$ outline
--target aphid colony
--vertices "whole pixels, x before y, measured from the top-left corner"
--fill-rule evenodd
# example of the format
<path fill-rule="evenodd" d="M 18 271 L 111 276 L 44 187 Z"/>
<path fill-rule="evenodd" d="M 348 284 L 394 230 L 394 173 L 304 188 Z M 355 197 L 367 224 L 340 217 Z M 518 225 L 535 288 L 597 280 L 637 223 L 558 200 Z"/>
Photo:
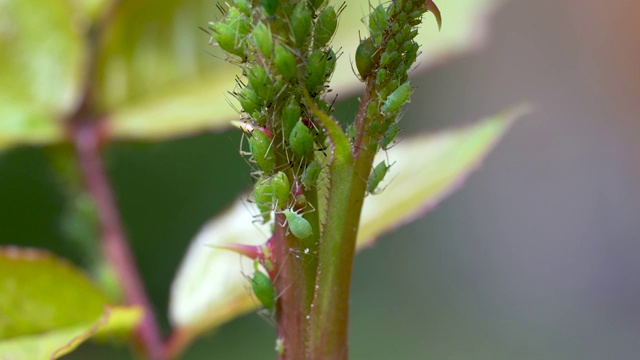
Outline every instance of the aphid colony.
<path fill-rule="evenodd" d="M 252 198 L 259 210 L 259 221 L 266 222 L 275 220 L 275 226 L 286 226 L 287 233 L 312 245 L 320 240 L 320 217 L 317 213 L 319 195 L 329 184 L 321 178 L 327 145 L 327 133 L 317 117 L 319 111 L 328 115 L 332 110 L 324 99 L 338 56 L 328 45 L 336 30 L 339 15 L 345 6 L 328 5 L 328 0 L 233 0 L 218 8 L 224 16 L 220 21 L 210 23 L 212 38 L 229 56 L 229 61 L 242 67 L 242 77 L 237 79 L 237 87 L 232 93 L 242 107 L 241 121 L 236 122 L 248 139 L 248 156 L 254 168 L 255 183 Z M 371 36 L 361 40 L 355 55 L 356 68 L 370 95 L 362 112 L 366 126 L 358 129 L 352 124 L 347 131 L 354 152 L 366 151 L 373 155 L 380 149 L 386 150 L 391 146 L 399 130 L 396 123 L 402 107 L 409 99 L 412 91 L 407 74 L 417 57 L 419 47 L 414 40 L 420 19 L 431 1 L 397 0 L 390 4 L 375 6 L 367 22 Z M 275 302 L 275 291 L 270 277 L 260 272 L 257 268 L 251 282 L 254 292 L 265 308 L 273 310 Z M 367 183 L 367 192 L 374 195 L 390 167 L 384 160 L 371 170 Z M 266 267 L 264 257 L 258 260 Z"/>
<path fill-rule="evenodd" d="M 210 23 L 213 40 L 231 56 L 230 61 L 240 64 L 243 70 L 243 78 L 237 80 L 238 87 L 232 94 L 241 105 L 243 121 L 240 125 L 248 139 L 250 161 L 255 164 L 254 174 L 256 178 L 253 196 L 263 222 L 270 221 L 274 212 L 283 214 L 290 233 L 301 239 L 310 237 L 314 231 L 303 215 L 315 209 L 311 203 L 308 207 L 304 200 L 306 191 L 314 191 L 321 167 L 316 158 L 316 150 L 323 149 L 326 137 L 306 108 L 303 92 L 308 92 L 317 106 L 327 112 L 331 111 L 322 96 L 328 89 L 327 83 L 333 73 L 337 58 L 335 52 L 327 46 L 334 34 L 337 26 L 337 19 L 342 7 L 328 6 L 326 0 L 292 1 L 264 0 L 260 1 L 237 0 L 226 3 L 227 7 L 219 7 L 224 16 L 221 21 Z"/>

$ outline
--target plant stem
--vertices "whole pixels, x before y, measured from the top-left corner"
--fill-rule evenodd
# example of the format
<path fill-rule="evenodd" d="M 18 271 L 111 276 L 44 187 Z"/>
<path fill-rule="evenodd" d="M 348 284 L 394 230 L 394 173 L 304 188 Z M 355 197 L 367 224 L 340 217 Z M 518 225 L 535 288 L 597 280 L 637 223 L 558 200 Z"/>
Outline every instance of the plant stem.
<path fill-rule="evenodd" d="M 353 180 L 353 158 L 349 141 L 335 121 L 316 107 L 307 95 L 308 105 L 327 133 L 332 149 L 331 159 L 328 166 L 329 187 L 327 193 L 327 217 L 319 247 L 319 257 L 314 300 L 309 327 L 309 359 L 318 360 L 340 360 L 348 358 L 348 316 L 350 279 L 355 247 L 355 236 L 353 241 L 345 240 L 350 221 L 349 202 L 352 196 L 351 187 Z"/>
<path fill-rule="evenodd" d="M 305 305 L 311 296 L 308 292 L 307 282 L 303 262 L 292 255 L 291 250 L 297 251 L 299 240 L 291 234 L 287 234 L 287 227 L 278 225 L 284 223 L 286 217 L 282 214 L 276 214 L 275 220 L 276 224 L 273 238 L 274 242 L 274 256 L 278 259 L 277 270 L 277 276 L 274 281 L 276 289 L 280 292 L 276 307 L 276 313 L 278 328 L 278 339 L 284 341 L 285 350 L 283 354 L 279 355 L 279 359 L 283 360 L 302 359 L 306 358 L 306 346 L 305 335 L 307 310 Z"/>
<path fill-rule="evenodd" d="M 100 152 L 100 125 L 96 122 L 77 122 L 71 124 L 71 134 L 80 166 L 87 188 L 95 203 L 99 218 L 102 235 L 102 247 L 104 256 L 117 275 L 124 292 L 127 304 L 143 307 L 144 313 L 143 317 L 136 331 L 136 342 L 146 356 L 154 360 L 160 360 L 164 358 L 162 340 L 153 310 L 146 294 L 125 235 L 109 182 L 105 172 Z"/>

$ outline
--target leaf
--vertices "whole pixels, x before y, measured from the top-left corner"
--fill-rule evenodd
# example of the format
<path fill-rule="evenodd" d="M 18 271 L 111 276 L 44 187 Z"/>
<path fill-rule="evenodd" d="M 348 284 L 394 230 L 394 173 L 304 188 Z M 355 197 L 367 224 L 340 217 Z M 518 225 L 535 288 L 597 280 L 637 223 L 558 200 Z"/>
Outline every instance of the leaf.
<path fill-rule="evenodd" d="M 142 309 L 135 307 L 107 307 L 102 316 L 95 321 L 73 326 L 58 328 L 40 334 L 26 335 L 8 339 L 0 340 L 0 360 L 22 360 L 57 359 L 73 351 L 85 341 L 92 337 L 112 338 L 114 334 L 119 334 L 118 338 L 125 338 L 137 324 L 142 316 Z"/>
<path fill-rule="evenodd" d="M 99 107 L 110 114 L 109 125 L 112 137 L 138 139 L 158 139 L 188 135 L 196 132 L 226 128 L 229 121 L 237 116 L 237 112 L 229 105 L 227 92 L 234 89 L 236 75 L 240 73 L 240 67 L 227 63 L 222 52 L 215 46 L 208 46 L 209 35 L 197 28 L 207 24 L 217 13 L 214 1 L 149 0 L 122 2 L 118 8 L 113 28 L 98 65 L 98 97 Z"/>
<path fill-rule="evenodd" d="M 62 120 L 76 105 L 79 94 L 80 76 L 83 66 L 83 34 L 81 29 L 84 24 L 72 6 L 63 1 L 37 0 L 0 0 L 0 51 L 3 55 L 0 59 L 0 126 L 0 149 L 20 143 L 33 144 L 41 144 L 59 141 L 63 138 Z"/>
<path fill-rule="evenodd" d="M 136 325 L 142 314 L 138 308 L 107 308 L 107 299 L 79 270 L 68 263 L 42 250 L 12 247 L 0 247 L 0 327 L 0 360 L 9 359 L 49 359 L 55 351 L 55 358 L 71 351 L 86 339 L 98 332 L 104 337 L 126 333 Z"/>
<path fill-rule="evenodd" d="M 360 248 L 372 242 L 376 237 L 418 217 L 459 187 L 463 181 L 480 163 L 507 130 L 515 119 L 522 113 L 521 109 L 507 112 L 461 129 L 421 136 L 403 141 L 388 151 L 389 159 L 396 159 L 396 163 L 392 166 L 387 187 L 381 194 L 369 197 L 365 200 L 358 243 Z M 202 333 L 256 307 L 258 303 L 251 298 L 247 280 L 242 275 L 243 269 L 251 269 L 251 261 L 231 252 L 206 246 L 226 243 L 259 244 L 267 239 L 268 227 L 251 226 L 252 217 L 244 201 L 237 201 L 230 209 L 204 226 L 192 242 L 172 284 L 169 317 L 176 330 L 173 347 L 176 352 Z"/>
<path fill-rule="evenodd" d="M 514 121 L 527 111 L 525 107 L 518 107 L 496 116 L 485 119 L 473 125 L 436 134 L 426 134 L 401 141 L 387 153 L 391 167 L 380 187 L 385 188 L 380 194 L 367 196 L 364 203 L 357 246 L 361 247 L 370 244 L 379 236 L 420 217 L 430 210 L 447 196 L 461 187 L 468 176 L 477 168 Z M 375 163 L 387 158 L 384 153 L 378 153 Z"/>
<path fill-rule="evenodd" d="M 101 109 L 109 114 L 111 137 L 130 139 L 159 139 L 189 135 L 197 132 L 227 129 L 230 120 L 237 118 L 237 113 L 228 102 L 236 103 L 227 93 L 235 88 L 235 76 L 240 74 L 241 68 L 223 61 L 224 56 L 217 46 L 207 46 L 209 36 L 197 28 L 214 19 L 217 12 L 212 1 L 186 2 L 178 0 L 141 0 L 124 2 L 119 7 L 114 29 L 99 65 L 99 101 Z M 417 69 L 422 70 L 455 54 L 477 46 L 483 38 L 486 17 L 501 2 L 497 0 L 457 0 L 440 5 L 446 24 L 440 33 L 432 16 L 426 15 L 423 34 L 417 40 L 424 45 Z M 352 95 L 362 91 L 362 85 L 353 73 L 351 63 L 359 40 L 357 32 L 366 29 L 360 20 L 367 11 L 369 0 L 349 1 L 334 39 L 336 48 L 341 48 L 344 53 L 339 59 L 332 85 L 341 96 Z"/>
<path fill-rule="evenodd" d="M 224 212 L 203 226 L 192 242 L 178 270 L 171 287 L 169 314 L 170 320 L 176 329 L 170 351 L 175 354 L 201 333 L 228 321 L 239 315 L 250 311 L 259 305 L 251 296 L 249 280 L 244 276 L 244 271 L 252 269 L 253 261 L 236 253 L 211 247 L 215 244 L 237 244 L 258 245 L 265 242 L 270 231 L 269 226 L 253 222 L 253 218 L 246 202 L 240 199 Z"/>

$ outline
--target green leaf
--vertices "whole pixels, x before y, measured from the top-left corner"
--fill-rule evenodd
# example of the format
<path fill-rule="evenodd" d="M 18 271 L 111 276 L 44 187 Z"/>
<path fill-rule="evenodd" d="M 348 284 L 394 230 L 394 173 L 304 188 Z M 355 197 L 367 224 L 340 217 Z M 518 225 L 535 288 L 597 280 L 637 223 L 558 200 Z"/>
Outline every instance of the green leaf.
<path fill-rule="evenodd" d="M 63 138 L 62 119 L 75 107 L 79 95 L 80 77 L 83 66 L 83 34 L 81 29 L 86 25 L 73 7 L 63 1 L 35 0 L 0 0 L 0 54 L 0 99 L 0 149 L 20 143 L 41 144 L 59 141 Z"/>
<path fill-rule="evenodd" d="M 92 337 L 99 339 L 113 339 L 115 334 L 118 339 L 125 339 L 142 318 L 142 309 L 135 307 L 106 307 L 102 316 L 95 321 L 67 327 L 53 329 L 42 333 L 30 335 L 24 335 L 8 339 L 0 340 L 0 360 L 41 360 L 57 359 L 73 351 L 85 341 Z"/>
<path fill-rule="evenodd" d="M 237 118 L 236 112 L 227 102 L 237 103 L 227 93 L 235 88 L 235 77 L 241 69 L 222 60 L 224 56 L 217 46 L 206 46 L 209 36 L 196 28 L 209 22 L 216 12 L 213 2 L 186 2 L 178 0 L 142 0 L 124 2 L 120 5 L 114 28 L 99 67 L 99 99 L 101 110 L 109 113 L 111 136 L 118 138 L 141 139 L 159 139 L 189 135 L 197 132 L 226 129 L 230 120 Z M 425 15 L 424 31 L 418 41 L 424 45 L 423 52 L 418 61 L 422 70 L 455 54 L 478 45 L 483 38 L 486 18 L 500 1 L 496 0 L 458 0 L 439 4 L 444 18 L 444 28 L 440 33 L 432 15 Z M 369 0 L 349 1 L 334 38 L 335 47 L 343 50 L 332 85 L 341 96 L 362 92 L 362 85 L 353 73 L 351 64 L 359 38 L 357 34 L 365 28 L 360 20 L 369 7 Z M 208 56 L 207 51 L 217 57 Z"/>
<path fill-rule="evenodd" d="M 56 353 L 53 359 L 69 352 L 89 337 L 97 333 L 105 337 L 126 333 L 136 325 L 142 314 L 138 308 L 108 308 L 106 297 L 90 283 L 87 277 L 72 265 L 42 250 L 12 247 L 0 247 L 0 327 L 0 359 L 48 359 Z"/>
<path fill-rule="evenodd" d="M 359 249 L 372 242 L 376 237 L 420 216 L 459 187 L 462 182 L 480 163 L 523 110 L 513 110 L 461 129 L 426 135 L 404 140 L 388 151 L 391 162 L 396 161 L 389 171 L 386 189 L 381 194 L 367 197 L 364 206 L 358 243 Z M 175 349 L 180 349 L 200 334 L 258 306 L 258 302 L 252 299 L 248 286 L 248 280 L 242 275 L 243 271 L 251 269 L 251 261 L 231 252 L 215 248 L 207 248 L 213 244 L 258 244 L 265 241 L 269 228 L 250 225 L 253 219 L 245 202 L 239 200 L 227 211 L 204 226 L 191 244 L 172 285 L 169 312 L 170 319 L 176 329 Z"/>

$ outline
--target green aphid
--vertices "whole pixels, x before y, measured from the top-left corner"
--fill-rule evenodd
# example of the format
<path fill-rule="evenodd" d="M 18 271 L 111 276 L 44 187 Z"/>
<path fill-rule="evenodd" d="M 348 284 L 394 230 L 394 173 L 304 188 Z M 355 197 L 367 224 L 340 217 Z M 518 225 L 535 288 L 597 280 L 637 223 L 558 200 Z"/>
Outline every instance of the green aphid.
<path fill-rule="evenodd" d="M 312 227 L 308 221 L 301 215 L 291 210 L 288 209 L 283 211 L 284 214 L 287 220 L 290 232 L 298 239 L 303 240 L 313 235 Z"/>
<path fill-rule="evenodd" d="M 386 29 L 388 25 L 387 23 L 388 21 L 387 12 L 383 5 L 378 5 L 369 16 L 369 27 L 371 34 L 382 34 Z"/>
<path fill-rule="evenodd" d="M 329 42 L 333 36 L 336 30 L 337 26 L 337 14 L 333 6 L 328 6 L 320 12 L 317 18 L 314 36 L 314 48 L 320 48 L 326 46 Z"/>
<path fill-rule="evenodd" d="M 399 127 L 394 123 L 387 129 L 380 145 L 383 150 L 387 150 L 392 142 L 395 138 L 399 131 Z"/>
<path fill-rule="evenodd" d="M 246 113 L 251 115 L 256 112 L 259 112 L 262 108 L 263 103 L 254 90 L 249 87 L 244 87 L 240 92 L 236 94 L 236 97 L 240 103 L 243 109 Z"/>
<path fill-rule="evenodd" d="M 299 103 L 295 98 L 296 97 L 291 97 L 284 107 L 282 109 L 283 133 L 284 138 L 288 140 L 292 131 L 294 127 L 300 119 L 301 114 L 302 110 Z"/>
<path fill-rule="evenodd" d="M 227 12 L 226 18 L 226 22 L 230 27 L 234 29 L 237 35 L 237 40 L 243 41 L 248 36 L 252 29 L 251 21 L 248 16 L 244 14 L 238 9 L 234 7 L 230 7 Z"/>
<path fill-rule="evenodd" d="M 270 103 L 273 92 L 273 86 L 268 74 L 265 69 L 258 65 L 255 65 L 247 70 L 247 76 L 251 87 L 263 103 Z"/>
<path fill-rule="evenodd" d="M 381 69 L 379 69 L 376 74 L 376 83 L 379 84 L 384 84 L 385 81 L 387 76 L 387 70 L 383 68 Z"/>
<path fill-rule="evenodd" d="M 271 32 L 267 25 L 260 21 L 254 28 L 252 34 L 252 38 L 254 42 L 256 47 L 259 51 L 266 59 L 270 59 L 272 54 L 273 46 L 273 40 Z"/>
<path fill-rule="evenodd" d="M 379 111 L 378 112 L 379 102 L 375 99 L 374 98 L 367 106 L 367 116 L 369 117 L 373 117 L 378 115 Z"/>
<path fill-rule="evenodd" d="M 290 19 L 291 26 L 291 30 L 293 34 L 296 46 L 299 48 L 303 46 L 306 42 L 311 30 L 312 22 L 312 14 L 310 10 L 306 7 L 306 1 L 300 1 L 295 7 Z"/>
<path fill-rule="evenodd" d="M 256 297 L 265 309 L 272 313 L 273 313 L 275 309 L 276 295 L 275 288 L 270 278 L 265 274 L 259 270 L 258 266 L 258 262 L 256 260 L 255 267 L 255 271 L 253 276 L 250 280 L 253 292 Z"/>
<path fill-rule="evenodd" d="M 398 56 L 399 55 L 397 51 L 391 51 L 389 52 L 384 52 L 381 57 L 380 60 L 380 66 L 383 67 L 387 66 L 393 62 Z"/>
<path fill-rule="evenodd" d="M 307 156 L 313 152 L 314 148 L 314 139 L 309 128 L 301 121 L 298 121 L 292 130 L 289 139 L 289 143 L 292 150 L 294 154 L 299 158 L 303 158 Z"/>
<path fill-rule="evenodd" d="M 274 16 L 277 10 L 278 6 L 279 0 L 260 0 L 261 4 L 265 10 L 266 14 L 270 16 Z"/>
<path fill-rule="evenodd" d="M 386 165 L 385 161 L 381 161 L 373 170 L 370 175 L 367 184 L 367 191 L 372 194 L 375 194 L 377 188 L 380 183 L 384 178 L 389 168 L 390 167 Z"/>
<path fill-rule="evenodd" d="M 412 91 L 411 87 L 409 82 L 405 82 L 389 95 L 385 101 L 384 105 L 382 107 L 382 111 L 385 113 L 391 113 L 399 110 L 401 106 L 405 104 L 409 99 L 411 95 Z"/>
<path fill-rule="evenodd" d="M 334 72 L 337 60 L 337 56 L 333 50 L 333 49 L 329 48 L 326 53 L 326 58 L 325 73 L 324 78 L 325 76 L 325 81 L 330 78 L 333 73 Z"/>
<path fill-rule="evenodd" d="M 239 40 L 236 30 L 232 27 L 225 23 L 221 22 L 211 23 L 210 28 L 213 32 L 213 38 L 222 49 L 228 53 L 239 57 L 244 60 L 246 59 L 245 48 L 243 42 Z"/>
<path fill-rule="evenodd" d="M 247 0 L 235 0 L 233 3 L 244 15 L 249 16 L 251 15 L 252 9 L 251 5 L 251 1 Z"/>
<path fill-rule="evenodd" d="M 302 181 L 303 184 L 306 189 L 316 186 L 318 178 L 322 169 L 321 165 L 316 159 L 308 164 L 303 174 Z"/>
<path fill-rule="evenodd" d="M 324 85 L 326 81 L 326 75 L 327 56 L 324 51 L 316 50 L 309 57 L 306 68 L 305 75 L 306 86 L 310 94 L 317 94 Z"/>
<path fill-rule="evenodd" d="M 271 184 L 272 198 L 275 205 L 277 209 L 281 210 L 286 208 L 290 193 L 291 189 L 290 183 L 288 178 L 284 172 L 277 172 L 271 179 Z"/>
<path fill-rule="evenodd" d="M 346 131 L 347 136 L 350 140 L 354 140 L 356 138 L 358 129 L 354 123 L 352 123 L 348 125 Z"/>
<path fill-rule="evenodd" d="M 377 49 L 372 38 L 367 38 L 361 41 L 356 51 L 355 59 L 357 68 L 360 75 L 362 79 L 366 79 L 368 77 L 373 73 L 377 60 Z"/>
<path fill-rule="evenodd" d="M 290 81 L 296 79 L 298 74 L 297 71 L 297 64 L 295 55 L 288 49 L 280 44 L 276 44 L 274 52 L 274 63 L 276 68 L 285 80 Z"/>
<path fill-rule="evenodd" d="M 254 160 L 262 171 L 267 174 L 271 174 L 275 166 L 275 154 L 270 140 L 262 130 L 254 130 L 249 139 L 250 149 Z"/>
<path fill-rule="evenodd" d="M 270 178 L 258 180 L 254 187 L 253 196 L 255 203 L 259 210 L 262 217 L 264 223 L 268 222 L 270 219 L 272 208 L 272 202 L 273 200 L 271 182 Z"/>

